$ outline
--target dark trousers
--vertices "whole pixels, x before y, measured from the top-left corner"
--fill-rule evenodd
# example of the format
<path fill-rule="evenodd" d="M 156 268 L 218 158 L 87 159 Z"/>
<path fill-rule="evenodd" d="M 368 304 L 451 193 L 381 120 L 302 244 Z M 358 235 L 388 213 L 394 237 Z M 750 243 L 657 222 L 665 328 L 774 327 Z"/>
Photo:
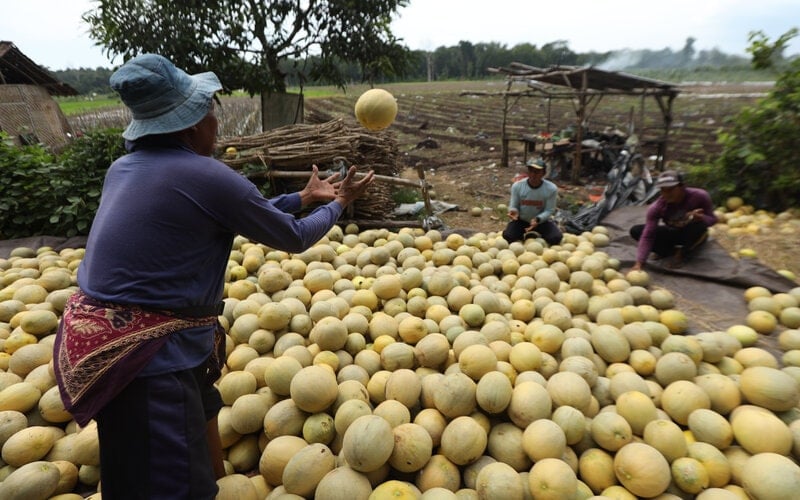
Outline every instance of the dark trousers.
<path fill-rule="evenodd" d="M 537 225 L 533 232 L 537 233 L 546 241 L 548 245 L 555 245 L 560 243 L 563 237 L 562 233 L 558 227 L 554 222 L 547 220 Z M 520 241 L 525 239 L 526 229 L 531 223 L 527 221 L 523 221 L 518 219 L 509 222 L 502 235 L 507 242 Z"/>
<path fill-rule="evenodd" d="M 673 255 L 679 247 L 683 249 L 683 256 L 687 256 L 702 243 L 707 235 L 707 226 L 703 223 L 698 221 L 690 223 L 683 227 L 673 227 L 665 225 L 661 225 L 657 226 L 652 251 L 662 258 Z M 643 232 L 645 225 L 641 224 L 631 227 L 629 234 L 634 240 L 639 241 Z"/>
<path fill-rule="evenodd" d="M 222 404 L 218 391 L 206 379 L 206 366 L 202 365 L 198 368 L 154 376 L 137 378 L 130 384 L 97 415 L 101 470 L 101 486 L 103 498 L 110 500 L 145 499 L 183 499 L 187 500 L 214 499 L 218 490 L 206 436 L 207 421 L 216 416 Z"/>

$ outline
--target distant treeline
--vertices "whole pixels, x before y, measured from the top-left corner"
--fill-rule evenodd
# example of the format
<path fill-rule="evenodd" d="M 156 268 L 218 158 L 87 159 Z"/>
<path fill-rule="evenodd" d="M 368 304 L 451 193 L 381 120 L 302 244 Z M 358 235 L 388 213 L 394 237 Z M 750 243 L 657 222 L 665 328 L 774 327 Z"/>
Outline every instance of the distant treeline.
<path fill-rule="evenodd" d="M 432 51 L 411 51 L 412 62 L 406 72 L 400 77 L 383 79 L 382 82 L 473 79 L 481 79 L 491 75 L 489 68 L 505 67 L 514 62 L 545 68 L 555 65 L 592 66 L 615 71 L 639 71 L 680 69 L 749 68 L 749 59 L 741 56 L 725 54 L 717 49 L 698 51 L 694 49 L 695 38 L 688 38 L 684 47 L 677 52 L 667 48 L 659 50 L 629 50 L 609 52 L 592 52 L 580 54 L 572 51 L 564 41 L 558 41 L 539 46 L 527 43 L 519 44 L 510 48 L 497 42 L 483 43 L 459 42 L 457 46 L 440 47 Z M 111 93 L 107 82 L 114 69 L 97 67 L 52 71 L 55 77 L 73 87 L 83 95 Z M 342 69 L 352 82 L 364 81 L 359 65 L 342 62 Z M 330 83 L 325 81 L 311 82 L 306 81 L 305 85 L 313 84 L 326 85 Z M 290 86 L 297 86 L 300 82 L 288 81 Z M 287 67 L 292 63 L 287 61 Z"/>

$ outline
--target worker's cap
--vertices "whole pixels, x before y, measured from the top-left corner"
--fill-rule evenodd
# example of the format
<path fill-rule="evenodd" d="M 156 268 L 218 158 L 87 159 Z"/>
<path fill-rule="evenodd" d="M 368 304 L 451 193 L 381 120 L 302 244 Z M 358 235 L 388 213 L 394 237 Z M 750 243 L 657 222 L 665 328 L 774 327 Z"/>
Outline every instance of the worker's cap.
<path fill-rule="evenodd" d="M 526 165 L 527 167 L 536 170 L 543 170 L 546 168 L 543 161 L 539 159 L 532 159 L 534 158 L 527 160 Z"/>
<path fill-rule="evenodd" d="M 679 172 L 672 170 L 667 170 L 662 172 L 657 179 L 655 184 L 657 188 L 673 187 L 682 184 L 683 180 L 682 176 Z"/>

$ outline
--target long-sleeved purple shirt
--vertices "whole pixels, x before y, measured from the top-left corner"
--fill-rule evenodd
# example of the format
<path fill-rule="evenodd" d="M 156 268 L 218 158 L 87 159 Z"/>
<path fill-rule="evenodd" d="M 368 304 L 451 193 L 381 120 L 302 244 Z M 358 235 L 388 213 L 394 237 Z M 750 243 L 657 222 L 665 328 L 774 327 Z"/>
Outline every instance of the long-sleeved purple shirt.
<path fill-rule="evenodd" d="M 78 272 L 78 285 L 89 295 L 99 300 L 167 309 L 213 305 L 221 301 L 225 272 L 234 236 L 238 234 L 271 247 L 291 252 L 302 252 L 324 236 L 342 213 L 342 206 L 335 201 L 322 205 L 302 219 L 291 214 L 301 209 L 300 195 L 296 193 L 265 199 L 253 183 L 220 161 L 197 154 L 182 144 L 167 137 L 154 137 L 132 144 L 130 153 L 113 162 L 107 173 L 99 207 L 87 240 L 86 253 Z M 211 351 L 213 339 L 213 328 L 187 330 L 173 335 L 148 371 L 160 372 L 190 368 L 200 364 Z"/>
<path fill-rule="evenodd" d="M 667 203 L 662 196 L 648 207 L 644 229 L 640 238 L 637 250 L 637 262 L 645 262 L 653 246 L 657 227 L 661 221 L 670 226 L 673 222 L 685 219 L 688 212 L 697 209 L 703 209 L 702 221 L 709 227 L 717 222 L 712 201 L 707 191 L 697 188 L 685 187 L 685 197 L 678 203 Z"/>

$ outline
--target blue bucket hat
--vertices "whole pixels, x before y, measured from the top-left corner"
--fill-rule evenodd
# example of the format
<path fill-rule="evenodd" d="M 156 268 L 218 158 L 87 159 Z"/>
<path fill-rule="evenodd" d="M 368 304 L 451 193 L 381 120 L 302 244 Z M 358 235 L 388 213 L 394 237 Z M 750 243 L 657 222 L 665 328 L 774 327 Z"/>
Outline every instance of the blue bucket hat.
<path fill-rule="evenodd" d="M 209 111 L 214 94 L 223 88 L 218 78 L 212 71 L 190 76 L 164 57 L 156 54 L 142 54 L 128 61 L 111 75 L 109 82 L 112 89 L 117 92 L 124 103 L 131 111 L 133 119 L 123 133 L 123 137 L 128 140 L 134 140 L 147 135 L 171 133 L 186 129 L 194 125 L 204 118 Z"/>

